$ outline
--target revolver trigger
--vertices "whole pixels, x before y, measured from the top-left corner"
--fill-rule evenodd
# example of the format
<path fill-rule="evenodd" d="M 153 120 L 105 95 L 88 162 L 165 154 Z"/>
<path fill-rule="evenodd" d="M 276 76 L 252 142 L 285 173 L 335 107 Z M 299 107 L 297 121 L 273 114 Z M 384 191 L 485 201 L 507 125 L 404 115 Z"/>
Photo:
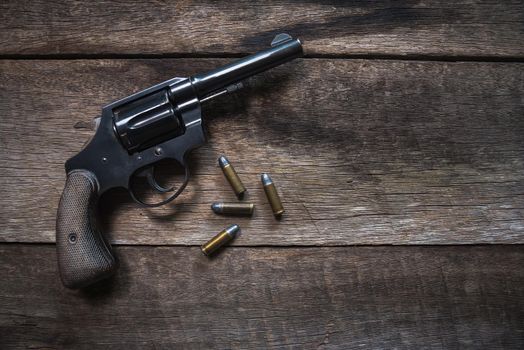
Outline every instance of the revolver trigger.
<path fill-rule="evenodd" d="M 173 187 L 169 188 L 164 188 L 163 186 L 159 185 L 155 178 L 154 179 L 154 174 L 153 167 L 151 167 L 151 170 L 147 172 L 147 174 L 146 176 L 148 184 L 155 190 L 160 193 L 164 193 L 168 192 L 173 191 L 174 188 Z"/>
<path fill-rule="evenodd" d="M 156 180 L 154 176 L 154 167 L 152 166 L 145 169 L 138 174 L 138 176 L 146 177 L 146 179 L 149 185 L 155 190 L 160 193 L 164 193 L 168 192 L 173 191 L 173 187 L 169 188 L 165 188 L 159 184 Z"/>

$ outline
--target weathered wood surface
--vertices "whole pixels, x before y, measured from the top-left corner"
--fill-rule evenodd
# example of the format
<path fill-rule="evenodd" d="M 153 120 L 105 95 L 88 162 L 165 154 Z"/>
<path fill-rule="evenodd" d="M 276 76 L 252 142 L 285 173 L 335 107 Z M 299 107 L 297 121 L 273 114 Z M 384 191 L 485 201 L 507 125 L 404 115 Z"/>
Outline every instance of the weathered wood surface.
<path fill-rule="evenodd" d="M 211 142 L 191 155 L 193 176 L 187 191 L 179 200 L 180 205 L 148 210 L 136 207 L 122 192 L 109 193 L 101 202 L 107 229 L 114 244 L 200 244 L 231 221 L 240 224 L 245 234 L 235 243 L 241 245 L 292 245 L 524 243 L 524 237 L 524 82 L 524 65 L 516 63 L 465 63 L 307 59 L 288 64 L 259 77 L 244 91 L 206 107 Z M 226 61 L 211 59 L 165 59 L 161 60 L 41 60 L 0 62 L 0 134 L 1 240 L 11 242 L 54 242 L 56 206 L 64 184 L 63 162 L 79 151 L 91 134 L 91 120 L 99 113 L 101 105 L 177 74 L 185 75 L 213 67 Z M 208 207 L 215 200 L 236 200 L 215 162 L 220 154 L 228 155 L 250 191 L 247 200 L 257 203 L 253 219 L 224 218 L 214 215 Z M 274 221 L 260 185 L 258 174 L 264 171 L 271 173 L 282 195 L 287 212 L 282 222 Z"/>
<path fill-rule="evenodd" d="M 407 0 L 399 1 L 303 1 L 286 0 L 255 3 L 249 0 L 235 1 L 180 1 L 176 2 L 144 1 L 57 1 L 37 0 L 29 2 L 10 0 L 0 3 L 0 55 L 127 54 L 200 54 L 219 55 L 252 52 L 268 45 L 274 35 L 279 32 L 288 32 L 301 38 L 307 43 L 307 53 L 311 55 L 381 55 L 523 57 L 524 15 L 524 1 L 440 1 L 436 2 Z"/>
<path fill-rule="evenodd" d="M 3 276 L 0 285 L 0 343 L 8 348 L 166 348 L 263 348 L 422 349 L 516 349 L 524 347 L 524 252 L 521 246 L 447 247 L 391 247 L 285 248 L 228 248 L 213 260 L 206 259 L 196 247 L 117 247 L 123 266 L 114 280 L 83 293 L 69 291 L 60 286 L 56 271 L 54 245 L 0 245 L 0 268 Z"/>

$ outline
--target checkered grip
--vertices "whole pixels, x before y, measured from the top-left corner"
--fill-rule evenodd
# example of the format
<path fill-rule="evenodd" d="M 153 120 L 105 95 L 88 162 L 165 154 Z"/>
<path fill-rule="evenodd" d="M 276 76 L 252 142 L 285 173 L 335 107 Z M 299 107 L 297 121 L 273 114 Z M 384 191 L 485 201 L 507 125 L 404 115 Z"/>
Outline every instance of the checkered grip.
<path fill-rule="evenodd" d="M 116 270 L 117 263 L 111 252 L 111 246 L 107 243 L 102 235 L 97 222 L 98 185 L 95 175 L 85 170 L 76 170 L 68 174 L 64 191 L 59 204 L 56 227 L 56 241 L 59 271 L 64 286 L 75 289 L 84 287 L 109 276 Z"/>

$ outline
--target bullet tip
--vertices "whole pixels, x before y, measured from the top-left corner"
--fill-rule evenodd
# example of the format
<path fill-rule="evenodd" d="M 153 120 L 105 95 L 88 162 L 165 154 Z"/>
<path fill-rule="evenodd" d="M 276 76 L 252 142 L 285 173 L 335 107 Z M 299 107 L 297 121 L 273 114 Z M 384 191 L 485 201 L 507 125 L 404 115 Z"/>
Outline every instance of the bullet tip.
<path fill-rule="evenodd" d="M 238 233 L 240 229 L 239 225 L 235 224 L 231 224 L 226 230 L 230 236 L 235 237 Z"/>
<path fill-rule="evenodd" d="M 221 213 L 222 206 L 221 203 L 213 203 L 211 206 L 212 211 L 216 213 Z"/>
<path fill-rule="evenodd" d="M 273 183 L 271 178 L 270 177 L 267 173 L 262 173 L 261 176 L 261 180 L 263 184 L 264 185 L 268 185 Z"/>
<path fill-rule="evenodd" d="M 222 168 L 229 164 L 229 162 L 225 156 L 220 156 L 218 160 L 220 167 L 222 167 Z"/>

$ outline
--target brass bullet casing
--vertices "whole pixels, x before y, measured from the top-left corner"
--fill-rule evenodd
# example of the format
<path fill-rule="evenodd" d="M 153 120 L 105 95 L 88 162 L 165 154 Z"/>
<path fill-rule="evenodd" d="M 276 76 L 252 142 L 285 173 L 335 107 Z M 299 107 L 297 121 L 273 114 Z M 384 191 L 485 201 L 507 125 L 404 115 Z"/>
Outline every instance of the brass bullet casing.
<path fill-rule="evenodd" d="M 237 174 L 235 170 L 225 156 L 220 156 L 218 160 L 220 166 L 227 180 L 231 186 L 238 198 L 241 199 L 246 191 L 246 189 Z"/>
<path fill-rule="evenodd" d="M 211 208 L 216 214 L 235 215 L 252 216 L 254 209 L 254 203 L 226 203 L 216 202 L 211 205 Z"/>
<path fill-rule="evenodd" d="M 211 239 L 208 242 L 201 246 L 201 250 L 205 256 L 209 256 L 211 255 L 234 238 L 235 238 L 240 229 L 239 225 L 233 224 L 223 230 Z"/>
<path fill-rule="evenodd" d="M 274 216 L 278 218 L 284 213 L 284 209 L 281 201 L 275 186 L 271 178 L 267 173 L 261 174 L 261 179 L 264 189 L 266 195 L 271 206 Z"/>

